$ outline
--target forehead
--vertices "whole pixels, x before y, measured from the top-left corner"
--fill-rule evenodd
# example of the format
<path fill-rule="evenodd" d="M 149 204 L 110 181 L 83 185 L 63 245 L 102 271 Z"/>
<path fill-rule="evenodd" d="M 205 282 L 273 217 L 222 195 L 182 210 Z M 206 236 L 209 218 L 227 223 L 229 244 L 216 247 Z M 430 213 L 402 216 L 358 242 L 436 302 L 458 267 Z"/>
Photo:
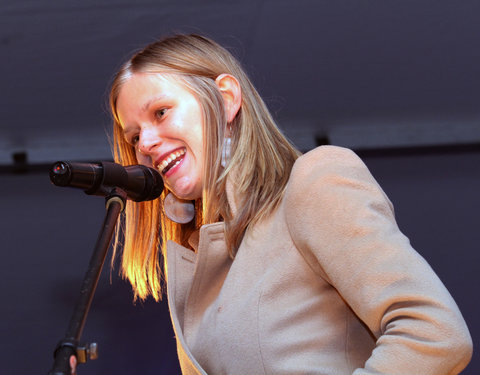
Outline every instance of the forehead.
<path fill-rule="evenodd" d="M 165 95 L 169 92 L 176 92 L 185 90 L 179 78 L 170 74 L 154 73 L 134 73 L 129 75 L 120 86 L 117 99 L 117 106 L 126 96 L 130 99 L 137 98 L 142 98 L 154 94 L 161 94 Z"/>
<path fill-rule="evenodd" d="M 171 99 L 186 100 L 192 95 L 183 82 L 181 78 L 173 74 L 153 73 L 135 73 L 128 76 L 120 86 L 116 102 L 116 111 L 120 119 L 124 119 L 132 114 L 140 114 L 148 109 L 151 104 L 163 99 Z"/>

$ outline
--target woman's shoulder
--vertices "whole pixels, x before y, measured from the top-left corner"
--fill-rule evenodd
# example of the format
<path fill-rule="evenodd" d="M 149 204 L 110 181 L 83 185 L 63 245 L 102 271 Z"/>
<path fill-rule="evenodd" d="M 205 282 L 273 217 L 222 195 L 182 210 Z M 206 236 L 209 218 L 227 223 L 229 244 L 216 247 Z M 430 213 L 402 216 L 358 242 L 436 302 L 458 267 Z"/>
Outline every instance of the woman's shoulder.
<path fill-rule="evenodd" d="M 363 163 L 359 157 L 350 149 L 338 146 L 329 146 L 320 146 L 304 154 L 297 159 L 292 170 L 292 173 L 297 174 L 308 173 L 312 171 L 312 169 L 321 169 L 323 170 L 337 167 L 339 168 L 350 165 L 363 165 Z"/>
<path fill-rule="evenodd" d="M 386 202 L 392 210 L 391 203 L 365 164 L 351 149 L 335 146 L 321 146 L 306 153 L 297 159 L 292 169 L 286 191 L 285 198 L 291 209 L 298 208 L 298 202 L 303 201 L 307 197 L 314 198 L 321 205 L 328 206 L 333 201 L 347 203 L 347 201 L 377 199 Z"/>
<path fill-rule="evenodd" d="M 336 176 L 352 177 L 360 175 L 371 177 L 367 167 L 359 157 L 351 150 L 347 148 L 336 146 L 320 146 L 304 154 L 297 159 L 292 169 L 289 183 L 294 186 L 298 184 L 303 185 L 308 182 L 326 179 Z"/>

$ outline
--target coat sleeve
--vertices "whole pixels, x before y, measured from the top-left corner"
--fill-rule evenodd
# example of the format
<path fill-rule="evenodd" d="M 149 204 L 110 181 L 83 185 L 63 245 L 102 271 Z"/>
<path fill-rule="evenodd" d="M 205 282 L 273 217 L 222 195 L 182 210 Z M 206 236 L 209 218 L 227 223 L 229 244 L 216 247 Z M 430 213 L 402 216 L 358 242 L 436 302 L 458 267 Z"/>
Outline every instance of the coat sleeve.
<path fill-rule="evenodd" d="M 426 375 L 457 374 L 469 363 L 472 352 L 472 342 L 466 325 L 454 300 L 429 265 L 410 245 L 409 241 L 399 230 L 395 221 L 392 205 L 360 159 L 351 150 L 325 145 L 303 156 L 295 164 L 285 196 L 287 219 L 287 224 L 294 243 L 314 270 L 331 284 L 376 337 L 376 345 L 364 367 L 355 371 L 354 375 L 392 374 L 401 375 Z"/>

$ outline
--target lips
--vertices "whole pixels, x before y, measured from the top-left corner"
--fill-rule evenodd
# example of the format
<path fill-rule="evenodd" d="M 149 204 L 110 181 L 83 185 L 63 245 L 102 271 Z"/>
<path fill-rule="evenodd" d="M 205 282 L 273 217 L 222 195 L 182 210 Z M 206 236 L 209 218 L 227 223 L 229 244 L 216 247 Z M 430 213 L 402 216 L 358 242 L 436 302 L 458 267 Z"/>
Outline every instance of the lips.
<path fill-rule="evenodd" d="M 186 152 L 186 148 L 181 148 L 170 153 L 161 159 L 160 160 L 157 164 L 156 168 L 159 170 L 162 175 L 164 175 L 171 169 L 177 165 L 181 162 Z"/>

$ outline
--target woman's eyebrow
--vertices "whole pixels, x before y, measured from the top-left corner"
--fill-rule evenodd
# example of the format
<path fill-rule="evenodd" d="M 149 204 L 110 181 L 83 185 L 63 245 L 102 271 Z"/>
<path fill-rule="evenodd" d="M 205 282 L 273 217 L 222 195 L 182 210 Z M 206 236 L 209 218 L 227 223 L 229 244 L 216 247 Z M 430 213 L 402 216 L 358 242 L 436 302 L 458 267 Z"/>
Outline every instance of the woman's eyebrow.
<path fill-rule="evenodd" d="M 163 94 L 161 95 L 160 95 L 147 101 L 142 107 L 141 110 L 144 112 L 146 112 L 151 105 L 153 103 L 163 99 L 167 97 L 167 95 Z"/>

